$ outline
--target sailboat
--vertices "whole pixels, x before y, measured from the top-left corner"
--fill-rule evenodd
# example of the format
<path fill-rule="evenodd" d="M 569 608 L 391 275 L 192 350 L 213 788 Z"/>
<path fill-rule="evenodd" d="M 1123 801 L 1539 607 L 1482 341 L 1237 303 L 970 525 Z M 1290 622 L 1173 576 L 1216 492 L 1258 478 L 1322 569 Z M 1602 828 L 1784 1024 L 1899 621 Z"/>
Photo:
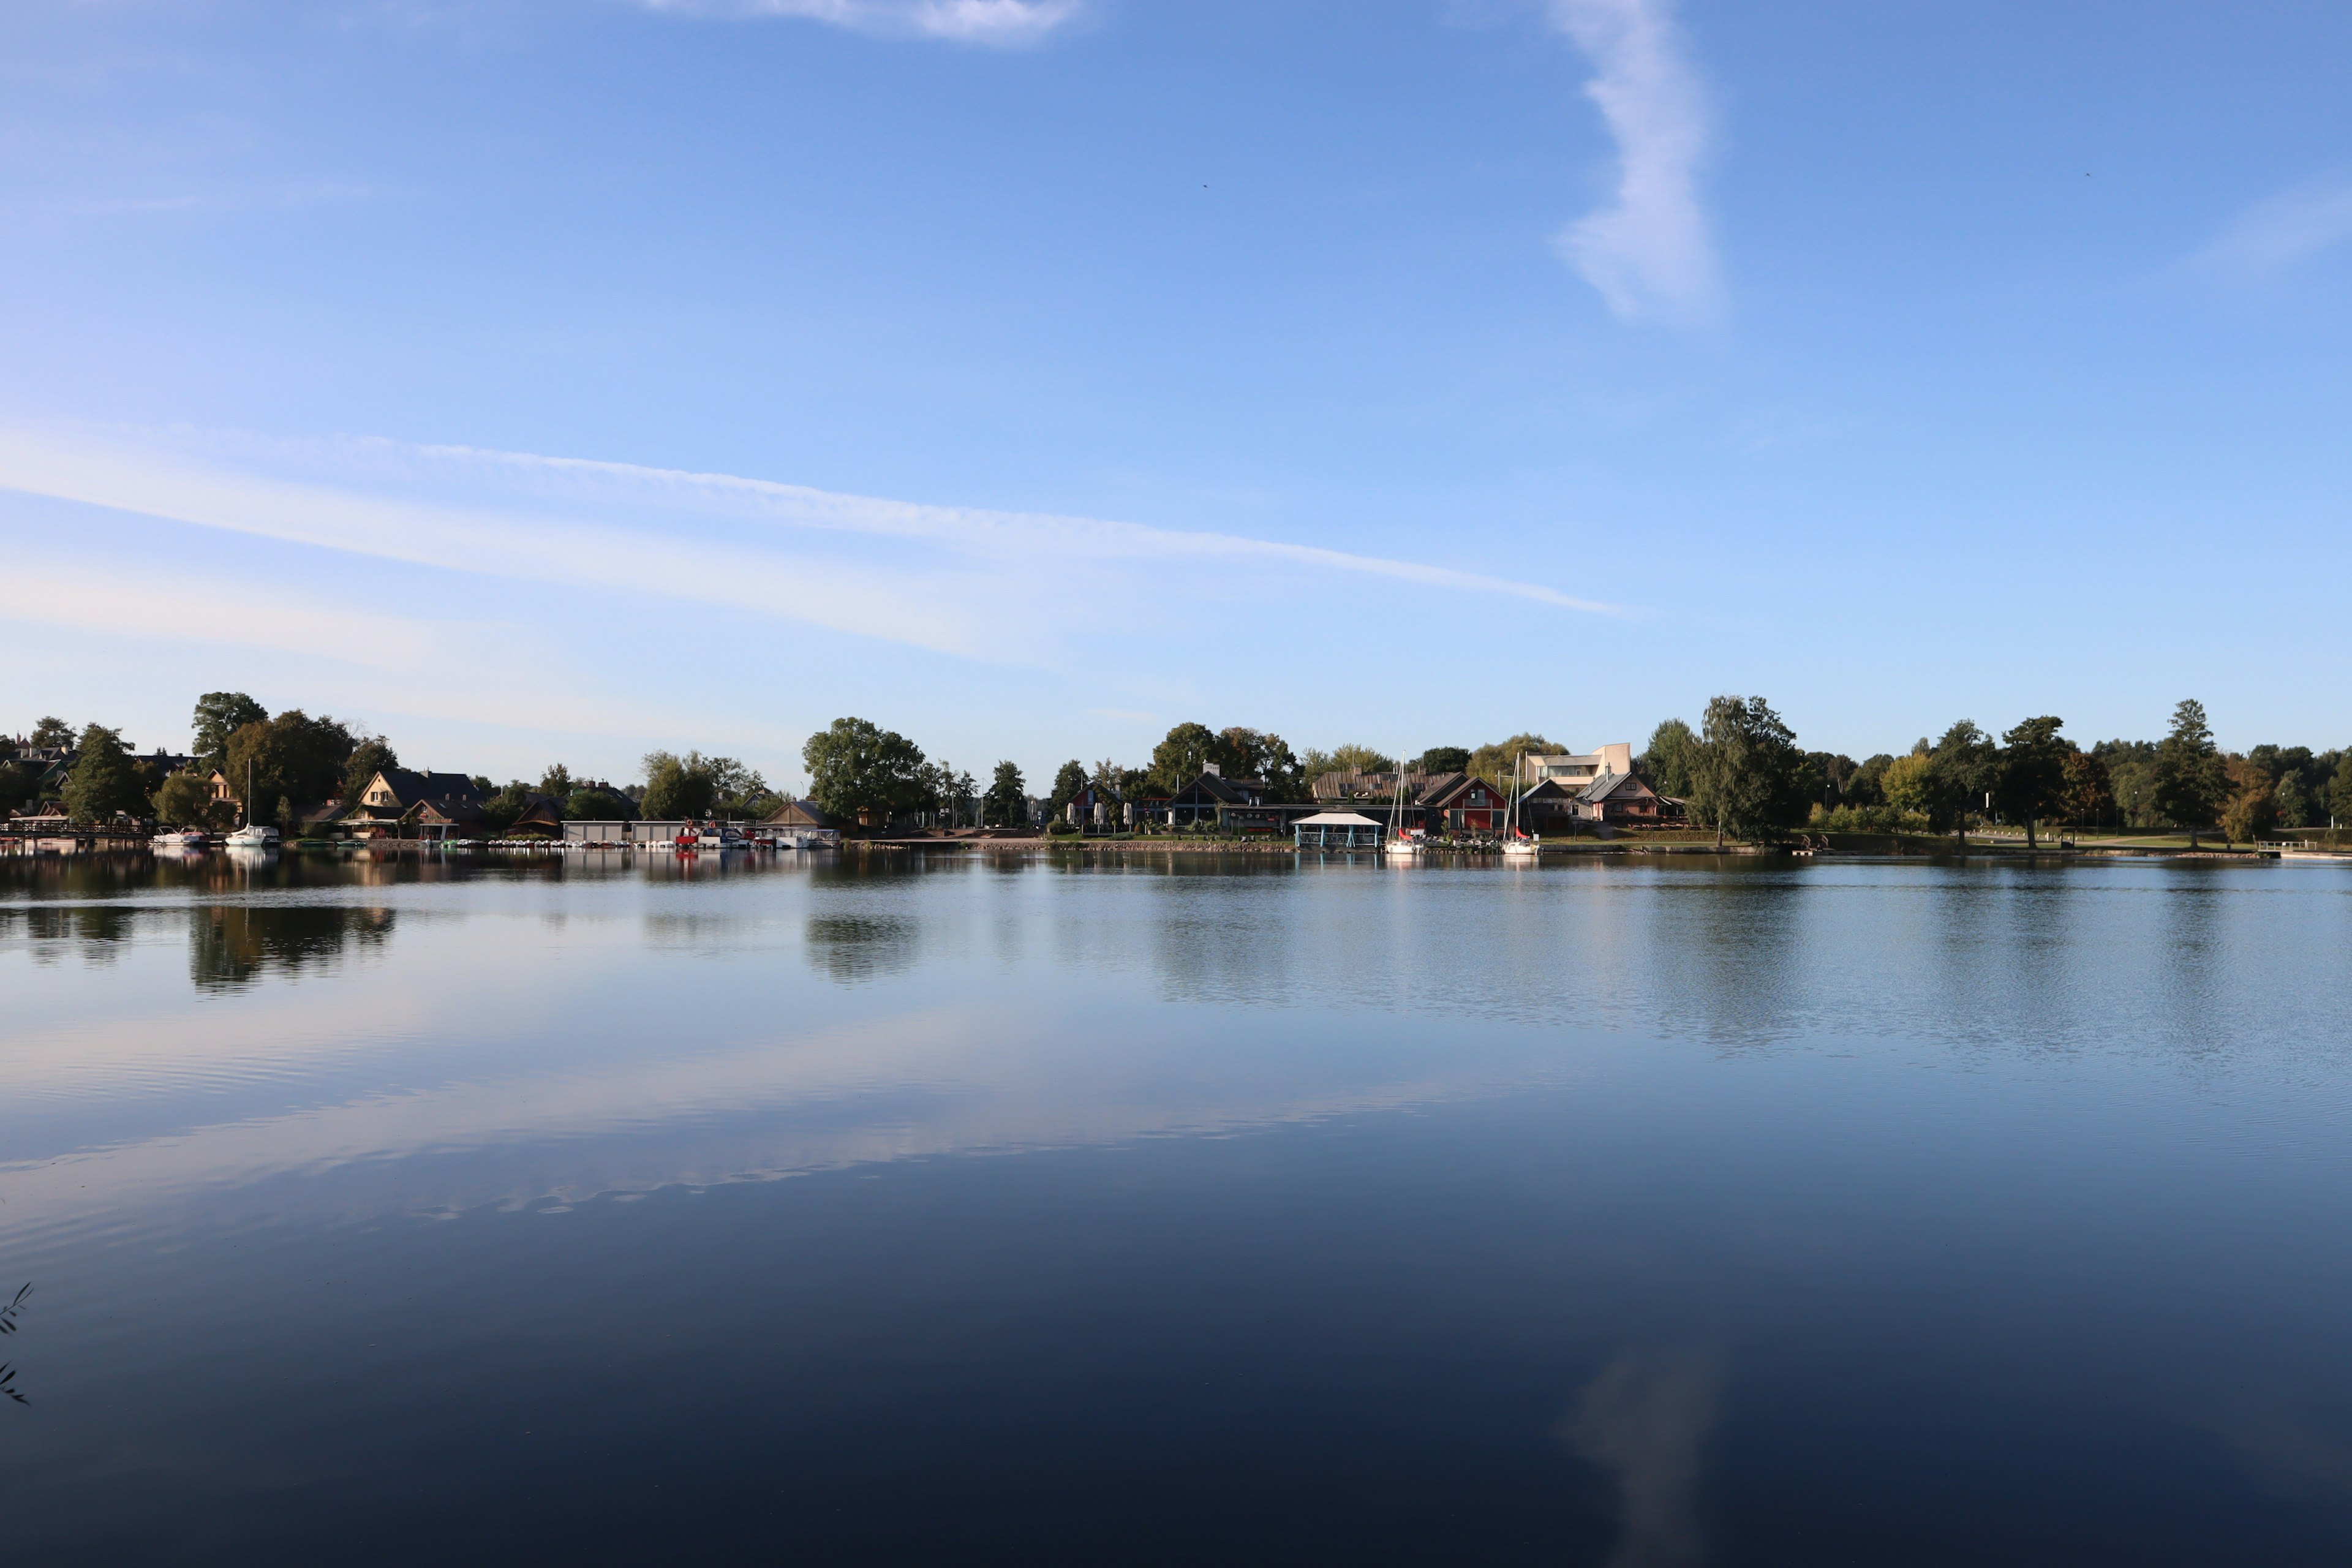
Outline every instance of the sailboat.
<path fill-rule="evenodd" d="M 1401 752 L 1397 764 L 1397 780 L 1390 833 L 1381 844 L 1384 855 L 1405 857 L 1416 856 L 1422 849 L 1421 842 L 1407 835 L 1403 826 L 1406 784 L 1405 764 Z"/>
<path fill-rule="evenodd" d="M 253 763 L 248 757 L 247 785 L 244 801 L 240 803 L 240 816 L 246 819 L 241 826 L 226 837 L 225 845 L 231 849 L 273 850 L 279 847 L 280 836 L 277 827 L 251 823 L 249 806 L 253 786 Z"/>
<path fill-rule="evenodd" d="M 1522 776 L 1525 757 L 1516 757 L 1511 795 L 1507 815 L 1502 853 L 1507 858 L 1535 859 L 1539 854 L 1539 840 L 1525 833 L 1519 819 L 1519 802 L 1524 793 Z"/>

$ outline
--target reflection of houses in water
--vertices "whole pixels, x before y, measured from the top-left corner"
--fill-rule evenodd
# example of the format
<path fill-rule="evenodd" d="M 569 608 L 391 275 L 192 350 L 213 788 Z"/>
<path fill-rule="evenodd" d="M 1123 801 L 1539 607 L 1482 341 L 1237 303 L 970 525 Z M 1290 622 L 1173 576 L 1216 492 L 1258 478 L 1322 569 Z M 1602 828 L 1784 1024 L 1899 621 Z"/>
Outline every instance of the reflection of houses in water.
<path fill-rule="evenodd" d="M 201 988 L 228 988 L 250 983 L 268 971 L 289 975 L 330 965 L 349 954 L 381 946 L 390 936 L 394 919 L 393 909 L 337 904 L 229 904 L 198 908 L 191 911 L 190 945 L 192 980 Z"/>

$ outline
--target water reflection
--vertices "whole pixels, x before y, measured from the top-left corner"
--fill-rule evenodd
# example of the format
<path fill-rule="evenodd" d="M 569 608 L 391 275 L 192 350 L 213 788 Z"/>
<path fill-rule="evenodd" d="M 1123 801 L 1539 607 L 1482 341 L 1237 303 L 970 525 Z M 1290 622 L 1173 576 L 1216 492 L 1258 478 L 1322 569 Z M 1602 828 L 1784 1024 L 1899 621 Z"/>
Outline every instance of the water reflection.
<path fill-rule="evenodd" d="M 835 982 L 856 984 L 910 970 L 919 955 L 917 921 L 905 916 L 883 914 L 826 914 L 808 917 L 803 948 L 815 969 Z"/>
<path fill-rule="evenodd" d="M 189 968 L 199 990 L 226 991 L 249 985 L 267 974 L 293 975 L 383 947 L 392 940 L 396 912 L 390 907 L 305 901 L 301 902 L 218 904 L 192 910 L 189 924 Z"/>
<path fill-rule="evenodd" d="M 1706 1445 L 1717 1420 L 1722 1374 L 1716 1358 L 1688 1350 L 1656 1353 L 1631 1353 L 1618 1357 L 1584 1389 L 1560 1432 L 1577 1454 L 1611 1472 L 1620 1495 L 1619 1535 L 1607 1560 L 1610 1568 L 1693 1568 L 1706 1559 L 1698 1489 Z"/>

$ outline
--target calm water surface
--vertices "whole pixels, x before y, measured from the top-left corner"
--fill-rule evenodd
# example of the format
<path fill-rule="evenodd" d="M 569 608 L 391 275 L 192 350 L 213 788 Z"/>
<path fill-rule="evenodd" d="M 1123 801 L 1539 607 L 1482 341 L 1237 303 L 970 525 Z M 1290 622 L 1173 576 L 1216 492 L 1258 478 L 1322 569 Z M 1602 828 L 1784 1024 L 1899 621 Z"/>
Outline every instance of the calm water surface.
<path fill-rule="evenodd" d="M 0 1402 L 9 1563 L 2341 1563 L 2352 1560 L 2352 872 L 2341 867 L 1762 863 L 1411 869 L 1329 862 L 551 867 L 229 866 L 0 861 L 0 1296 L 34 1285 L 1 1349 L 26 1404 Z"/>

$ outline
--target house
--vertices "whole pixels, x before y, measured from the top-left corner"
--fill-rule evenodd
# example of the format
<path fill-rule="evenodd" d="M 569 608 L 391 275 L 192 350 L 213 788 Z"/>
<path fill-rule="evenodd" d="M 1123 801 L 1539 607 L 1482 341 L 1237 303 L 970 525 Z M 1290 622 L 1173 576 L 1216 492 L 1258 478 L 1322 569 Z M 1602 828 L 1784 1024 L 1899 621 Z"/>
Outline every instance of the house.
<path fill-rule="evenodd" d="M 1183 826 L 1208 824 L 1243 832 L 1272 833 L 1316 808 L 1310 805 L 1269 801 L 1267 785 L 1261 780 L 1223 777 L 1219 764 L 1210 763 L 1189 784 L 1170 795 L 1162 809 L 1167 825 Z"/>
<path fill-rule="evenodd" d="M 1632 743 L 1619 742 L 1605 745 L 1590 754 L 1528 755 L 1523 761 L 1525 782 L 1530 784 L 1555 779 L 1571 792 L 1577 792 L 1604 774 L 1622 776 L 1633 773 Z"/>
<path fill-rule="evenodd" d="M 524 837 L 559 838 L 564 837 L 564 825 L 560 803 L 551 795 L 534 793 L 528 796 L 523 809 L 505 830 L 505 837 L 512 838 Z"/>
<path fill-rule="evenodd" d="M 1497 834 L 1503 828 L 1507 801 L 1501 791 L 1481 776 L 1458 772 L 1439 775 L 1409 800 L 1409 807 L 1428 832 Z"/>
<path fill-rule="evenodd" d="M 458 829 L 480 825 L 488 797 L 469 777 L 461 773 L 425 772 L 394 768 L 379 771 L 359 793 L 343 820 L 356 836 L 449 837 Z"/>
<path fill-rule="evenodd" d="M 1592 780 L 1579 794 L 1574 804 L 1575 815 L 1581 819 L 1616 826 L 1655 826 L 1673 813 L 1660 796 L 1636 774 L 1629 773 L 1621 774 L 1605 773 Z"/>
<path fill-rule="evenodd" d="M 802 830 L 838 830 L 841 824 L 813 800 L 788 800 L 785 804 L 761 820 L 761 826 Z"/>
<path fill-rule="evenodd" d="M 1309 786 L 1314 800 L 1322 803 L 1363 801 L 1393 805 L 1399 784 L 1399 773 L 1391 772 L 1334 771 L 1318 775 Z M 1443 775 L 1409 771 L 1402 775 L 1403 785 L 1409 800 Z"/>

